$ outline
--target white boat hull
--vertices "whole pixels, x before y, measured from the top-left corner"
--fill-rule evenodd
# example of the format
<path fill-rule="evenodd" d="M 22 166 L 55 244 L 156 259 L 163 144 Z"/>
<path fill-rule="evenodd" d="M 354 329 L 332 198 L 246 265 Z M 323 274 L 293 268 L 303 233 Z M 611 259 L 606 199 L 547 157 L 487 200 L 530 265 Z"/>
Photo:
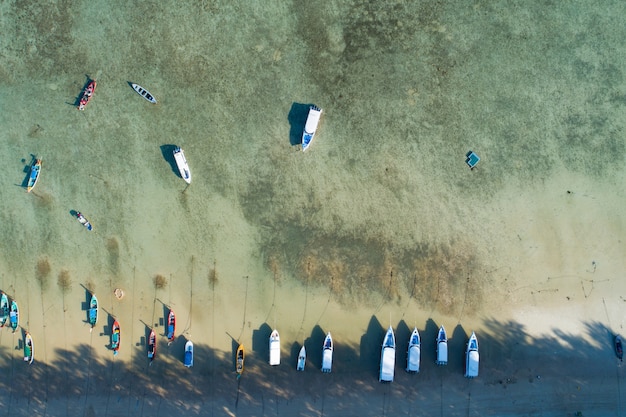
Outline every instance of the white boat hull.
<path fill-rule="evenodd" d="M 194 349 L 192 341 L 187 341 L 185 345 L 185 347 L 184 366 L 189 368 L 193 367 L 193 363 Z"/>
<path fill-rule="evenodd" d="M 269 343 L 269 364 L 273 366 L 280 365 L 280 337 L 278 331 L 274 330 L 270 336 Z"/>
<path fill-rule="evenodd" d="M 379 382 L 391 382 L 394 380 L 396 347 L 395 338 L 391 325 L 388 329 L 383 342 L 381 353 L 381 358 L 379 378 Z"/>
<path fill-rule="evenodd" d="M 310 145 L 314 138 L 320 119 L 322 111 L 321 109 L 315 106 L 311 106 L 308 114 L 303 133 L 302 140 L 302 150 L 305 151 Z"/>
<path fill-rule="evenodd" d="M 189 167 L 183 151 L 179 146 L 173 151 L 174 158 L 180 173 L 181 177 L 189 184 L 191 183 L 191 175 Z"/>
<path fill-rule="evenodd" d="M 447 365 L 448 359 L 448 354 L 447 335 L 443 326 L 441 326 L 438 334 L 437 341 L 437 362 L 436 360 L 437 365 Z"/>
<path fill-rule="evenodd" d="M 420 343 L 419 334 L 416 328 L 415 328 L 409 340 L 407 355 L 407 366 L 406 371 L 415 373 L 419 372 L 420 368 L 420 364 L 421 348 Z"/>
<path fill-rule="evenodd" d="M 478 344 L 477 339 L 474 332 L 473 332 L 468 342 L 466 353 L 466 364 L 465 377 L 470 378 L 474 378 L 478 376 L 479 370 L 479 361 Z"/>
<path fill-rule="evenodd" d="M 297 371 L 303 371 L 305 370 L 306 358 L 306 351 L 305 346 L 302 346 L 299 353 L 298 358 L 297 367 Z"/>
<path fill-rule="evenodd" d="M 330 373 L 332 370 L 332 364 L 333 352 L 334 348 L 332 338 L 329 332 L 326 337 L 323 345 L 322 366 L 321 370 L 325 373 Z"/>

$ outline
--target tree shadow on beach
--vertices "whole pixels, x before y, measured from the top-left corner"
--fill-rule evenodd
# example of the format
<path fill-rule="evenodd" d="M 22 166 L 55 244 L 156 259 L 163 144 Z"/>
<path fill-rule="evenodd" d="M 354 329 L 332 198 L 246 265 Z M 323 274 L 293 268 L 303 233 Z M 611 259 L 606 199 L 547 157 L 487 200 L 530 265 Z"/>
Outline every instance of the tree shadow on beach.
<path fill-rule="evenodd" d="M 600 322 L 585 322 L 585 334 L 572 334 L 555 328 L 547 335 L 531 337 L 519 323 L 487 319 L 477 332 L 480 355 L 479 377 L 472 380 L 464 379 L 463 372 L 467 333 L 461 325 L 455 326 L 449 341 L 450 366 L 438 367 L 434 362 L 434 341 L 438 326 L 429 319 L 422 333 L 424 360 L 419 374 L 400 373 L 402 358 L 397 358 L 395 380 L 392 384 L 380 384 L 377 379 L 381 345 L 385 330 L 373 315 L 359 345 L 342 343 L 335 356 L 332 374 L 323 374 L 318 369 L 325 332 L 319 327 L 315 328 L 306 342 L 311 351 L 312 371 L 296 372 L 293 356 L 288 364 L 271 367 L 267 364 L 268 342 L 271 329 L 266 323 L 253 333 L 255 348 L 247 357 L 244 375 L 238 381 L 231 352 L 221 352 L 205 344 L 195 344 L 194 368 L 185 368 L 182 363 L 185 338 L 179 337 L 170 354 L 160 355 L 156 366 L 148 367 L 144 348 L 124 339 L 120 355 L 117 359 L 98 345 L 80 344 L 69 349 L 53 348 L 46 363 L 42 359 L 29 366 L 23 363 L 22 353 L 13 345 L 0 344 L 0 393 L 12 390 L 15 401 L 30 400 L 29 413 L 44 414 L 47 405 L 60 400 L 77 410 L 107 402 L 107 415 L 127 415 L 129 410 L 142 409 L 144 415 L 155 415 L 184 402 L 186 415 L 205 415 L 213 404 L 247 415 L 264 408 L 269 412 L 299 416 L 310 415 L 313 410 L 332 410 L 337 414 L 356 415 L 347 411 L 356 402 L 371 404 L 364 415 L 380 415 L 379 401 L 383 404 L 386 415 L 433 415 L 444 409 L 447 416 L 485 415 L 494 401 L 508 401 L 512 398 L 532 404 L 532 399 L 524 400 L 528 389 L 542 390 L 543 381 L 557 381 L 559 392 L 576 392 L 566 403 L 560 402 L 548 410 L 571 415 L 578 411 L 605 410 L 615 406 L 614 395 L 590 400 L 587 389 L 600 380 L 609 387 L 621 365 L 613 350 L 613 332 Z M 411 328 L 401 321 L 396 330 L 398 346 L 405 346 Z M 478 390 L 484 400 L 468 402 Z M 344 359 L 357 358 L 353 366 L 345 366 Z M 113 317 L 109 315 L 109 323 L 104 329 L 109 332 Z M 40 344 L 40 358 L 44 358 L 44 344 Z M 300 345 L 292 345 L 293 353 Z"/>

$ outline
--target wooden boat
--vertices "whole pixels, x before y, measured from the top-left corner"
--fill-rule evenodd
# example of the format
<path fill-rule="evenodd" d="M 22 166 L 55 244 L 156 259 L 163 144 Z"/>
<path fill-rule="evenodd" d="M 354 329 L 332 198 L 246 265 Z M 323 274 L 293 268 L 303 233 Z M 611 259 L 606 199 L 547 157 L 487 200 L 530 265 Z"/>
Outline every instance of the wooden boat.
<path fill-rule="evenodd" d="M 172 309 L 171 308 L 168 314 L 167 327 L 167 333 L 168 345 L 172 343 L 174 341 L 175 337 L 175 315 Z"/>
<path fill-rule="evenodd" d="M 6 323 L 9 317 L 9 301 L 7 295 L 3 292 L 2 291 L 0 298 L 0 327 L 3 327 Z"/>
<path fill-rule="evenodd" d="M 479 359 L 478 344 L 476 336 L 473 331 L 467 344 L 466 355 L 466 360 L 465 377 L 470 378 L 474 378 L 478 376 L 479 370 Z"/>
<path fill-rule="evenodd" d="M 10 314 L 9 312 L 10 319 L 9 319 L 11 327 L 14 334 L 19 325 L 19 311 L 17 302 L 13 299 L 11 303 Z"/>
<path fill-rule="evenodd" d="M 407 358 L 407 366 L 406 371 L 415 373 L 419 372 L 420 368 L 420 357 L 421 353 L 420 338 L 419 333 L 416 327 L 415 327 L 410 337 L 408 345 Z"/>
<path fill-rule="evenodd" d="M 321 116 L 322 110 L 316 106 L 311 106 L 308 114 L 303 133 L 302 140 L 302 150 L 305 151 L 310 145 L 315 135 Z"/>
<path fill-rule="evenodd" d="M 32 164 L 31 167 L 30 174 L 27 185 L 27 192 L 31 192 L 32 190 L 35 186 L 36 185 L 40 175 L 42 164 L 42 160 L 40 159 L 35 159 Z"/>
<path fill-rule="evenodd" d="M 88 220 L 79 212 L 77 212 L 76 215 L 78 221 L 90 231 L 92 230 L 92 226 Z"/>
<path fill-rule="evenodd" d="M 322 367 L 321 369 L 323 373 L 330 373 L 332 369 L 332 364 L 333 352 L 334 348 L 331 333 L 329 332 L 326 336 L 323 344 L 322 361 Z"/>
<path fill-rule="evenodd" d="M 614 342 L 615 346 L 615 351 L 617 356 L 622 362 L 623 358 L 623 350 L 622 339 L 620 335 L 616 335 L 615 338 Z"/>
<path fill-rule="evenodd" d="M 303 371 L 305 370 L 306 356 L 306 350 L 304 345 L 303 345 L 300 350 L 298 357 L 297 367 L 297 371 Z"/>
<path fill-rule="evenodd" d="M 92 331 L 95 326 L 97 322 L 98 316 L 98 301 L 94 293 L 93 295 L 92 293 L 90 301 L 90 305 L 88 313 L 88 318 L 90 326 L 91 324 L 90 332 Z"/>
<path fill-rule="evenodd" d="M 185 157 L 184 152 L 180 147 L 176 147 L 173 152 L 174 157 L 181 176 L 189 185 L 191 182 L 191 175 L 187 161 Z"/>
<path fill-rule="evenodd" d="M 95 92 L 96 86 L 96 81 L 94 80 L 89 80 L 89 81 L 86 87 L 83 91 L 82 97 L 79 101 L 78 109 L 83 110 L 90 101 L 93 96 Z"/>
<path fill-rule="evenodd" d="M 279 333 L 275 328 L 271 334 L 269 340 L 269 365 L 275 366 L 280 364 L 280 338 Z"/>
<path fill-rule="evenodd" d="M 190 340 L 186 342 L 185 347 L 184 362 L 184 366 L 189 368 L 193 366 L 193 344 Z"/>
<path fill-rule="evenodd" d="M 25 332 L 24 339 L 24 361 L 29 363 L 31 365 L 34 359 L 34 346 L 32 337 L 29 332 Z"/>
<path fill-rule="evenodd" d="M 153 328 L 151 331 L 149 335 L 148 342 L 148 350 L 147 355 L 151 362 L 155 359 L 156 355 L 157 342 L 156 337 L 156 333 Z"/>
<path fill-rule="evenodd" d="M 151 94 L 145 89 L 139 85 L 135 83 L 131 83 L 132 88 L 141 96 L 145 99 L 151 103 L 155 104 L 158 102 L 157 101 L 152 94 Z"/>
<path fill-rule="evenodd" d="M 245 353 L 243 344 L 239 344 L 236 354 L 236 371 L 238 375 L 239 378 L 243 372 L 244 368 L 244 365 Z"/>
<path fill-rule="evenodd" d="M 111 349 L 113 350 L 114 356 L 118 354 L 120 346 L 121 338 L 121 331 L 119 321 L 115 320 L 112 327 L 111 344 Z"/>
<path fill-rule="evenodd" d="M 392 326 L 389 326 L 382 343 L 379 381 L 384 382 L 392 382 L 394 378 L 396 345 L 395 338 Z"/>
<path fill-rule="evenodd" d="M 437 354 L 436 365 L 447 365 L 448 360 L 448 356 L 447 335 L 444 326 L 442 325 L 439 330 L 438 335 L 436 341 L 436 348 Z"/>

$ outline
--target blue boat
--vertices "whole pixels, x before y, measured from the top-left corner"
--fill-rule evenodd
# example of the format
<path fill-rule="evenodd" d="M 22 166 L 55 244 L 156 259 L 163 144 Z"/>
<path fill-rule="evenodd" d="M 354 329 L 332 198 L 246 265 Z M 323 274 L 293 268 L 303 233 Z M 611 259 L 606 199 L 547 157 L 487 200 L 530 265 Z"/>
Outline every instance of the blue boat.
<path fill-rule="evenodd" d="M 191 341 L 187 341 L 185 345 L 184 364 L 184 366 L 189 368 L 193 366 L 193 344 Z"/>
<path fill-rule="evenodd" d="M 9 305 L 8 298 L 4 292 L 2 292 L 0 298 L 0 327 L 3 327 L 6 323 L 9 317 Z"/>
<path fill-rule="evenodd" d="M 88 313 L 89 317 L 89 322 L 91 326 L 90 331 L 91 332 L 95 326 L 97 322 L 98 316 L 98 301 L 95 295 L 96 294 L 92 294 L 90 302 L 89 312 Z"/>
<path fill-rule="evenodd" d="M 316 106 L 311 106 L 309 110 L 308 116 L 305 125 L 302 138 L 302 150 L 305 151 L 310 145 L 315 135 L 320 119 L 322 110 Z"/>
<path fill-rule="evenodd" d="M 10 324 L 14 334 L 19 325 L 19 311 L 17 303 L 14 299 L 11 304 L 10 313 Z"/>

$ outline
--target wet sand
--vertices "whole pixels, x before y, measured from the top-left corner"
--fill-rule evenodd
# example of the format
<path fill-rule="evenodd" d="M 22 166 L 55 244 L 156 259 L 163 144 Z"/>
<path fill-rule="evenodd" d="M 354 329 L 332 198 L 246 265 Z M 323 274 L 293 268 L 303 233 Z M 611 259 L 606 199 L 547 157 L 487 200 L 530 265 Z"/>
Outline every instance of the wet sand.
<path fill-rule="evenodd" d="M 20 303 L 22 329 L 33 334 L 36 360 L 30 367 L 22 362 L 22 334 L 0 331 L 0 408 L 8 415 L 160 415 L 177 411 L 189 415 L 568 415 L 622 415 L 623 369 L 612 351 L 613 336 L 623 331 L 624 274 L 624 100 L 622 4 L 576 2 L 548 7 L 539 2 L 515 8 L 477 3 L 464 7 L 411 3 L 301 5 L 209 2 L 111 7 L 101 1 L 77 8 L 55 3 L 43 8 L 29 4 L 7 5 L 2 24 L 10 35 L 1 41 L 7 56 L 0 68 L 1 183 L 0 216 L 0 288 Z M 391 324 L 397 332 L 396 381 L 379 385 L 377 376 L 383 332 Z M 324 108 L 319 134 L 305 154 L 297 144 L 310 102 Z M 465 343 L 472 330 L 478 335 L 481 357 L 480 376 L 471 382 L 462 377 Z M 414 325 L 422 334 L 422 370 L 417 376 L 404 373 L 406 343 Z M 434 366 L 434 337 L 442 323 L 451 335 L 449 366 Z M 175 144 L 184 147 L 194 179 L 189 188 L 177 175 L 171 154 Z M 336 347 L 332 374 L 320 372 L 322 337 L 331 330 Z M 98 78 L 98 90 L 83 113 L 72 107 L 88 76 Z M 274 369 L 268 365 L 268 336 L 274 327 L 281 331 L 282 364 Z M 23 190 L 32 154 L 44 159 L 40 182 L 30 195 Z M 99 323 L 91 334 L 86 320 L 89 291 L 96 292 L 102 307 Z M 163 324 L 169 307 L 177 312 L 178 339 L 167 347 Z M 234 373 L 234 354 L 239 341 L 247 347 L 246 370 L 239 383 Z M 123 341 L 117 358 L 109 350 L 112 318 L 120 320 Z M 149 367 L 145 340 L 152 326 L 159 335 L 157 360 Z M 189 370 L 181 365 L 185 339 L 196 346 L 195 366 Z M 157 97 L 158 105 L 149 105 L 127 83 L 136 81 Z M 309 353 L 306 373 L 295 372 L 297 353 L 303 342 Z M 463 159 L 470 148 L 483 158 L 472 172 Z M 95 226 L 89 233 L 71 215 L 79 209 Z M 112 294 L 117 287 L 126 293 L 121 301 Z"/>

